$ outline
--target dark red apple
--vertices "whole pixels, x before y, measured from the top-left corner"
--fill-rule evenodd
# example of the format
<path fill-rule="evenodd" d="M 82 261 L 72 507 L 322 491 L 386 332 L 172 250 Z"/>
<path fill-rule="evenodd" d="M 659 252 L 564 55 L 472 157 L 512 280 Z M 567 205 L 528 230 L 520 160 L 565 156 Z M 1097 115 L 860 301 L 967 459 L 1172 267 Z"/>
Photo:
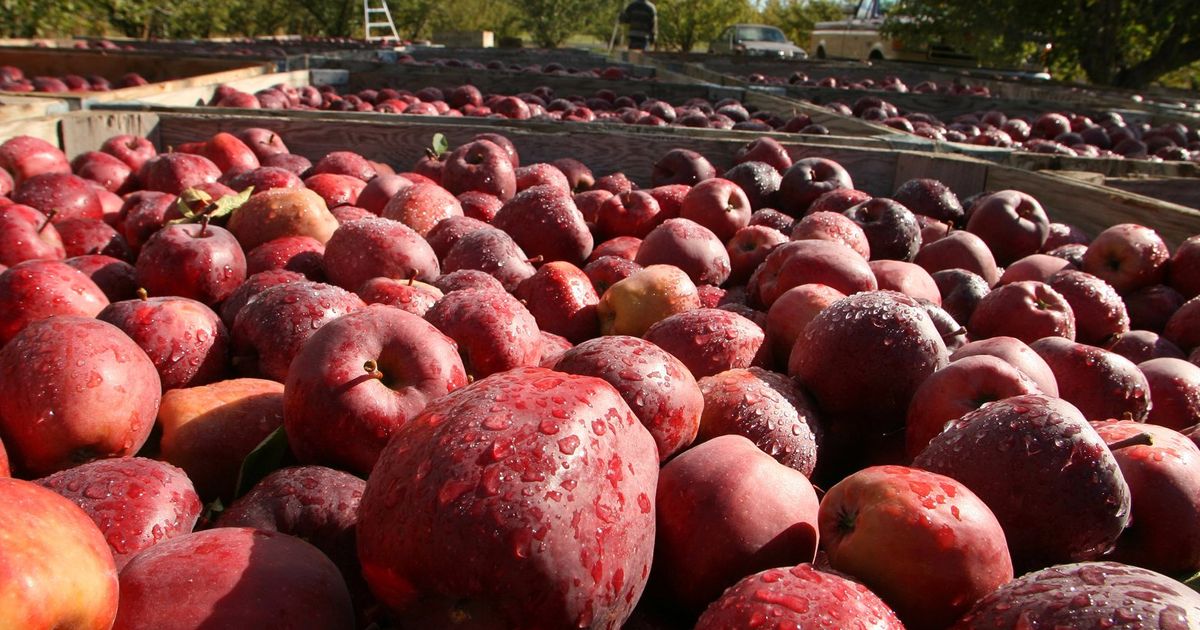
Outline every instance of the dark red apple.
<path fill-rule="evenodd" d="M 145 352 L 158 371 L 163 390 L 207 384 L 223 378 L 228 366 L 230 339 L 229 332 L 216 313 L 199 301 L 175 296 L 148 298 L 143 295 L 141 299 L 126 300 L 109 304 L 96 317 L 119 328 Z"/>
<path fill-rule="evenodd" d="M 379 217 L 370 217 L 340 225 L 326 244 L 323 262 L 327 277 L 334 284 L 348 290 L 357 290 L 365 282 L 374 277 L 409 278 L 429 282 L 440 276 L 439 263 L 433 250 L 421 235 L 401 222 Z"/>
<path fill-rule="evenodd" d="M 127 134 L 121 134 L 109 138 L 102 143 L 100 151 L 118 158 L 130 168 L 133 176 L 137 176 L 145 162 L 157 155 L 157 151 L 151 141 L 146 138 Z"/>
<path fill-rule="evenodd" d="M 709 229 L 691 220 L 684 218 L 675 218 L 667 220 L 647 234 L 638 250 L 634 262 L 644 267 L 663 264 L 673 265 L 687 273 L 694 283 L 720 285 L 727 280 L 731 272 L 729 255 L 722 241 Z"/>
<path fill-rule="evenodd" d="M 930 217 L 941 222 L 945 222 L 961 228 L 965 222 L 965 214 L 961 203 L 955 193 L 939 180 L 931 179 L 913 179 L 905 182 L 898 187 L 891 198 L 916 214 Z"/>
<path fill-rule="evenodd" d="M 777 198 L 778 208 L 788 214 L 795 217 L 803 216 L 818 197 L 832 190 L 839 189 L 853 189 L 854 185 L 849 173 L 838 163 L 832 160 L 814 157 L 797 160 L 783 174 Z"/>
<path fill-rule="evenodd" d="M 565 261 L 555 261 L 543 265 L 529 278 L 521 282 L 514 295 L 524 303 L 537 322 L 539 329 L 565 337 L 573 344 L 582 342 L 599 334 L 599 324 L 596 313 L 596 306 L 600 298 L 587 275 L 577 267 Z"/>
<path fill-rule="evenodd" d="M 1023 395 L 994 402 L 962 417 L 931 441 L 914 462 L 914 466 L 953 477 L 977 494 L 992 509 L 1003 528 L 1017 569 L 1036 568 L 1056 563 L 1096 558 L 1111 550 L 1129 521 L 1130 491 L 1102 437 L 1090 426 L 1078 409 L 1064 400 L 1042 395 Z"/>
<path fill-rule="evenodd" d="M 926 243 L 921 246 L 913 261 L 932 274 L 939 271 L 953 269 L 962 269 L 978 275 L 990 286 L 996 285 L 999 275 L 996 262 L 986 243 L 973 233 L 961 230 L 952 232 L 944 237 L 931 243 Z"/>
<path fill-rule="evenodd" d="M 540 341 L 538 325 L 532 314 L 514 297 L 497 291 L 468 289 L 448 293 L 426 313 L 426 319 L 456 343 L 468 373 L 476 379 L 518 367 L 537 365 L 540 358 Z"/>
<path fill-rule="evenodd" d="M 739 229 L 748 225 L 752 209 L 746 195 L 737 184 L 726 179 L 715 177 L 696 183 L 683 199 L 680 216 L 693 221 L 711 230 L 723 242 L 727 242 Z"/>
<path fill-rule="evenodd" d="M 205 224 L 181 224 L 167 226 L 154 233 L 141 249 L 135 265 L 137 283 L 153 296 L 175 296 L 191 298 L 213 307 L 227 298 L 246 279 L 246 259 L 238 240 L 224 228 Z"/>
<path fill-rule="evenodd" d="M 702 155 L 694 151 L 686 149 L 673 149 L 660 158 L 654 165 L 651 178 L 652 186 L 656 187 L 674 184 L 685 184 L 691 186 L 708 179 L 716 177 L 717 173 L 712 164 Z"/>
<path fill-rule="evenodd" d="M 1028 194 L 1013 190 L 1003 190 L 989 195 L 979 200 L 972 206 L 966 229 L 980 237 L 988 246 L 999 265 L 1007 265 L 1022 257 L 1039 252 L 1049 235 L 1049 220 L 1040 203 Z"/>
<path fill-rule="evenodd" d="M 93 317 L 108 305 L 108 300 L 98 286 L 86 275 L 61 261 L 43 260 L 30 260 L 15 265 L 0 273 L 0 346 L 6 344 L 24 328 L 33 322 L 57 316 L 69 316 Z"/>
<path fill-rule="evenodd" d="M 101 290 L 108 300 L 112 302 L 135 298 L 137 292 L 136 271 L 134 267 L 128 263 L 108 256 L 98 255 L 87 255 L 70 258 L 64 261 L 69 265 L 87 275 Z"/>
<path fill-rule="evenodd" d="M 1076 333 L 1074 312 L 1064 297 L 1045 283 L 1034 281 L 1021 281 L 997 287 L 981 299 L 971 316 L 967 328 L 976 339 L 1000 336 L 1011 336 L 1027 343 L 1051 336 L 1074 340 Z"/>
<path fill-rule="evenodd" d="M 1138 364 L 1138 368 L 1146 378 L 1149 387 L 1151 406 L 1145 422 L 1180 430 L 1200 423 L 1200 368 L 1185 360 L 1181 358 L 1155 358 Z"/>
<path fill-rule="evenodd" d="M 649 193 L 642 191 L 630 191 L 607 197 L 595 210 L 593 220 L 600 234 L 610 238 L 624 236 L 642 239 L 655 227 L 662 223 L 667 217 L 662 216 L 659 204 Z M 594 249 L 592 255 L 596 255 Z"/>
<path fill-rule="evenodd" d="M 766 163 L 779 173 L 785 172 L 793 163 L 787 149 L 776 140 L 768 136 L 763 136 L 740 147 L 734 157 L 735 164 L 754 162 Z"/>
<path fill-rule="evenodd" d="M 1171 260 L 1169 271 L 1169 284 L 1186 298 L 1190 299 L 1200 294 L 1200 234 L 1189 238 L 1180 244 Z"/>
<path fill-rule="evenodd" d="M 531 256 L 540 257 L 545 262 L 562 260 L 578 265 L 583 264 L 593 249 L 594 241 L 581 213 L 575 205 L 570 194 L 554 187 L 546 186 L 535 186 L 519 193 L 505 203 L 495 216 L 491 225 L 508 233 L 520 248 Z"/>
<path fill-rule="evenodd" d="M 653 587 L 687 610 L 697 610 L 717 598 L 722 591 L 744 576 L 773 565 L 812 562 L 817 549 L 817 515 L 819 504 L 813 486 L 803 474 L 776 461 L 742 435 L 720 435 L 683 453 L 662 467 L 658 485 Z"/>
<path fill-rule="evenodd" d="M 358 547 L 364 575 L 378 599 L 395 612 L 398 623 L 418 627 L 445 627 L 465 615 L 485 627 L 515 627 L 536 619 L 547 626 L 620 627 L 629 616 L 646 583 L 653 552 L 658 459 L 654 442 L 612 386 L 599 379 L 524 367 L 483 379 L 440 399 L 399 431 L 382 455 L 367 484 L 360 508 Z M 418 533 L 437 530 L 442 534 L 429 539 Z M 525 403 L 523 407 L 509 406 L 509 401 Z"/>
<path fill-rule="evenodd" d="M 730 283 L 734 285 L 743 285 L 774 248 L 788 242 L 788 238 L 777 230 L 763 226 L 747 226 L 739 229 L 727 243 L 726 248 L 730 261 L 731 272 L 729 278 Z"/>
<path fill-rule="evenodd" d="M 193 188 L 203 184 L 216 182 L 221 175 L 221 170 L 208 158 L 198 155 L 177 152 L 157 155 L 148 159 L 141 168 L 138 175 L 140 181 L 146 190 L 165 192 L 177 195 L 189 188 Z"/>
<path fill-rule="evenodd" d="M 697 308 L 672 315 L 655 323 L 646 330 L 643 337 L 678 358 L 696 378 L 701 378 L 736 368 L 770 365 L 770 347 L 765 344 L 765 334 L 759 326 L 745 317 L 729 311 L 712 308 Z"/>
<path fill-rule="evenodd" d="M 1102 231 L 1092 242 L 1083 257 L 1083 270 L 1096 276 L 1110 284 L 1120 293 L 1125 294 L 1144 287 L 1160 283 L 1164 279 L 1170 255 L 1166 245 L 1153 229 L 1134 224 L 1119 224 Z"/>
<path fill-rule="evenodd" d="M 1078 408 L 1088 420 L 1124 419 L 1126 415 L 1137 421 L 1145 421 L 1151 406 L 1151 393 L 1146 376 L 1132 362 L 1117 354 L 1057 337 L 1046 337 L 1030 344 L 1031 348 L 1043 358 L 1054 373 L 1061 397 Z"/>
<path fill-rule="evenodd" d="M 103 208 L 92 184 L 87 180 L 69 173 L 47 173 L 25 179 L 13 193 L 12 199 L 15 203 L 29 206 L 48 214 L 54 212 L 52 219 L 56 222 L 72 218 L 103 219 Z"/>
<path fill-rule="evenodd" d="M 769 308 L 782 293 L 793 287 L 805 284 L 823 284 L 848 295 L 864 291 L 874 291 L 879 286 L 866 260 L 853 250 L 839 243 L 820 240 L 799 240 L 780 245 L 773 250 L 751 277 L 747 285 L 747 292 L 754 302 Z"/>
<path fill-rule="evenodd" d="M 790 230 L 790 240 L 806 240 L 810 239 L 831 241 L 843 244 L 849 247 L 866 259 L 870 258 L 870 245 L 866 234 L 861 226 L 852 219 L 842 214 L 822 211 L 809 213 L 793 224 Z"/>
<path fill-rule="evenodd" d="M 12 204 L 0 208 L 0 264 L 10 267 L 26 260 L 60 260 L 66 257 L 65 248 L 60 234 L 49 218 L 34 208 L 18 204 Z"/>

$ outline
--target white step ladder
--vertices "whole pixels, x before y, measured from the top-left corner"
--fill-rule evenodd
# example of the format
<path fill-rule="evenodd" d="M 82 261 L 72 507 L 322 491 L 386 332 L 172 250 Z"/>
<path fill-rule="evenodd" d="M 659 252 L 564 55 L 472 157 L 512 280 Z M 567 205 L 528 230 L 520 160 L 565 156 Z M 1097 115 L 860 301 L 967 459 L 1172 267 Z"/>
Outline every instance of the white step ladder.
<path fill-rule="evenodd" d="M 396 29 L 386 0 L 377 0 L 378 5 L 373 7 L 373 0 L 363 0 L 364 22 L 364 37 L 367 42 L 392 39 L 398 43 L 400 39 Z M 372 30 L 385 29 L 385 35 L 373 35 Z M 386 21 L 373 21 L 373 16 L 382 15 Z"/>

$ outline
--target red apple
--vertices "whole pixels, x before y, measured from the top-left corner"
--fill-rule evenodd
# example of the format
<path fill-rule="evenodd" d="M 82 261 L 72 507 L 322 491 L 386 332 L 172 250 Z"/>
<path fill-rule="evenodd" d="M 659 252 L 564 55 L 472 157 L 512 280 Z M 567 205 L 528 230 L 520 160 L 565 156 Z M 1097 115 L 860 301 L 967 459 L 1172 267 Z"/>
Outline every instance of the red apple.
<path fill-rule="evenodd" d="M 683 199 L 680 216 L 693 221 L 711 230 L 722 242 L 726 242 L 741 228 L 747 226 L 752 210 L 745 194 L 737 184 L 726 179 L 714 177 L 694 185 Z"/>
<path fill-rule="evenodd" d="M 0 557 L 4 558 L 4 574 L 0 581 L 0 592 L 4 593 L 4 606 L 0 608 L 0 626 L 11 628 L 77 628 L 81 630 L 106 630 L 112 627 L 118 604 L 118 579 L 113 559 L 103 535 L 88 515 L 66 498 L 28 481 L 0 477 L 0 499 L 7 508 L 0 511 Z"/>
<path fill-rule="evenodd" d="M 1035 281 L 1021 281 L 997 287 L 982 298 L 972 314 L 967 328 L 975 339 L 1009 335 L 1029 344 L 1048 335 L 1074 340 L 1076 334 L 1074 313 L 1069 303 L 1049 285 Z"/>
<path fill-rule="evenodd" d="M 348 290 L 357 290 L 366 281 L 374 277 L 411 278 L 428 282 L 438 277 L 440 270 L 437 258 L 433 250 L 422 236 L 401 222 L 379 217 L 370 217 L 341 225 L 327 242 L 323 259 L 326 275 L 332 283 Z"/>
<path fill-rule="evenodd" d="M 634 261 L 644 267 L 663 264 L 676 266 L 687 273 L 694 283 L 720 285 L 727 280 L 731 272 L 729 255 L 720 239 L 709 229 L 689 219 L 675 217 L 664 222 L 645 236 Z"/>
<path fill-rule="evenodd" d="M 809 213 L 793 224 L 790 230 L 790 240 L 806 240 L 810 239 L 831 241 L 843 244 L 849 247 L 866 259 L 870 259 L 870 245 L 865 232 L 855 221 L 844 215 L 831 212 L 820 211 Z"/>
<path fill-rule="evenodd" d="M 978 630 L 1015 627 L 1078 628 L 1121 624 L 1122 619 L 1151 620 L 1156 628 L 1187 627 L 1200 619 L 1200 597 L 1188 586 L 1153 571 L 1114 562 L 1083 562 L 1052 567 L 1024 575 L 977 602 L 955 627 L 964 630 Z M 1152 592 L 1154 597 L 1137 597 Z"/>
<path fill-rule="evenodd" d="M 654 165 L 651 179 L 653 187 L 675 184 L 684 184 L 692 186 L 702 181 L 716 177 L 716 170 L 706 157 L 696 152 L 686 149 L 673 149 L 660 158 Z"/>
<path fill-rule="evenodd" d="M 60 260 L 66 257 L 65 248 L 60 234 L 48 217 L 33 208 L 18 204 L 0 207 L 0 264 L 10 267 L 26 260 Z"/>
<path fill-rule="evenodd" d="M 926 216 L 938 221 L 960 227 L 965 223 L 965 215 L 962 205 L 957 196 L 943 182 L 933 179 L 913 179 L 905 182 L 898 187 L 891 198 L 916 214 Z"/>
<path fill-rule="evenodd" d="M 140 169 L 138 176 L 145 190 L 166 192 L 178 195 L 186 189 L 217 181 L 222 171 L 210 160 L 203 156 L 179 152 L 156 155 L 147 160 Z"/>
<path fill-rule="evenodd" d="M 1120 293 L 1125 294 L 1146 286 L 1160 283 L 1164 279 L 1170 255 L 1166 245 L 1158 234 L 1149 228 L 1134 224 L 1120 224 L 1109 228 L 1099 234 L 1088 247 L 1083 259 L 1083 270 L 1096 276 L 1110 284 Z"/>
<path fill-rule="evenodd" d="M 160 401 L 161 385 L 156 369 L 144 352 L 115 326 L 87 317 L 60 315 L 32 323 L 0 349 L 0 428 L 15 467 L 28 475 L 43 475 L 97 458 L 128 456 L 138 451 L 149 436 Z"/>
<path fill-rule="evenodd" d="M 923 244 L 913 261 L 930 273 L 956 268 L 966 270 L 978 275 L 990 286 L 996 285 L 999 275 L 996 262 L 985 242 L 974 234 L 966 231 L 955 231 L 936 241 Z"/>
<path fill-rule="evenodd" d="M 147 138 L 125 134 L 109 137 L 101 146 L 100 151 L 118 158 L 128 166 L 135 178 L 140 171 L 145 162 L 156 155 L 157 151 L 152 143 Z"/>
<path fill-rule="evenodd" d="M 904 626 L 889 607 L 876 595 L 860 583 L 829 572 L 818 571 L 807 563 L 788 569 L 776 568 L 748 576 L 726 590 L 722 597 L 711 603 L 696 625 L 694 630 L 725 630 L 731 628 L 750 628 L 770 618 L 781 626 L 800 628 L 842 628 L 859 627 L 880 630 L 902 630 Z"/>
<path fill-rule="evenodd" d="M 621 335 L 611 335 L 584 342 L 566 351 L 552 367 L 557 371 L 601 378 L 616 388 L 633 412 L 655 439 L 661 461 L 665 461 L 690 445 L 695 438 L 703 405 L 703 397 L 690 371 L 676 358 L 649 341 Z"/>
<path fill-rule="evenodd" d="M 1200 514 L 1200 476 L 1197 472 L 1197 465 L 1200 461 L 1200 449 L 1186 436 L 1168 428 L 1129 421 L 1102 421 L 1093 425 L 1109 445 L 1126 481 L 1129 485 L 1132 503 L 1131 523 L 1118 540 L 1113 559 L 1171 574 L 1191 574 L 1200 568 L 1200 535 L 1191 525 Z"/>
<path fill-rule="evenodd" d="M 102 220 L 104 215 L 103 208 L 92 184 L 87 180 L 69 173 L 47 173 L 25 179 L 14 192 L 12 199 L 15 203 L 26 205 L 39 210 L 48 215 L 53 212 L 52 220 L 59 221 L 75 218 L 84 218 Z"/>
<path fill-rule="evenodd" d="M 611 195 L 595 209 L 594 221 L 600 233 L 610 237 L 630 237 L 643 238 L 655 227 L 668 218 L 662 215 L 658 202 L 649 193 L 642 191 L 630 191 L 615 195 Z M 595 256 L 595 249 L 591 255 Z"/>
<path fill-rule="evenodd" d="M 741 435 L 722 435 L 686 451 L 662 468 L 657 491 L 657 523 L 653 587 L 662 591 L 687 610 L 697 610 L 717 598 L 724 589 L 746 575 L 773 565 L 812 562 L 818 543 L 817 523 L 818 501 L 812 485 L 802 473 L 777 462 Z"/>
<path fill-rule="evenodd" d="M 1101 347 L 1110 337 L 1129 331 L 1130 323 L 1124 302 L 1114 289 L 1102 280 L 1088 273 L 1072 270 L 1062 270 L 1050 278 L 1049 285 L 1068 302 L 1075 317 L 1077 336 L 1079 342 Z"/>
<path fill-rule="evenodd" d="M 72 162 L 72 169 L 75 174 L 82 178 L 96 183 L 109 192 L 118 193 L 128 192 L 133 183 L 133 172 L 130 166 L 120 159 L 109 154 L 96 151 L 89 151 L 76 156 Z"/>
<path fill-rule="evenodd" d="M 1155 358 L 1138 364 L 1138 368 L 1146 378 L 1149 387 L 1151 406 L 1145 422 L 1180 430 L 1200 423 L 1200 368 L 1185 360 L 1181 358 Z"/>
<path fill-rule="evenodd" d="M 798 217 L 807 213 L 809 208 L 818 197 L 832 190 L 839 189 L 853 189 L 854 185 L 849 173 L 838 163 L 832 160 L 814 157 L 797 160 L 783 174 L 777 196 L 779 209 L 792 216 Z"/>
<path fill-rule="evenodd" d="M 367 183 L 377 175 L 377 171 L 367 160 L 357 153 L 346 151 L 335 151 L 327 154 L 314 164 L 309 174 L 314 175 L 324 173 L 331 173 L 352 176 Z"/>
<path fill-rule="evenodd" d="M 30 260 L 10 267 L 0 274 L 0 347 L 8 342 L 30 323 L 56 316 L 75 315 L 85 317 L 93 317 L 109 304 L 107 298 L 96 284 L 86 275 L 61 261 L 43 260 Z"/>
<path fill-rule="evenodd" d="M 914 298 L 919 298 L 930 302 L 935 305 L 940 306 L 942 301 L 940 291 L 930 274 L 921 267 L 913 263 L 894 260 L 874 260 L 868 264 L 875 275 L 879 289 L 899 292 Z"/>
<path fill-rule="evenodd" d="M 71 171 L 69 163 L 61 150 L 42 139 L 24 135 L 11 137 L 0 145 L 0 168 L 8 172 L 18 186 L 25 180 L 39 175 L 54 173 L 69 174 Z"/>
<path fill-rule="evenodd" d="M 428 402 L 466 384 L 466 374 L 453 342 L 419 317 L 388 306 L 370 306 L 329 322 L 305 342 L 295 359 L 285 387 L 284 420 L 292 450 L 301 462 L 332 465 L 365 475 L 370 472 L 392 433 L 419 414 Z"/>
<path fill-rule="evenodd" d="M 1105 345 L 1105 349 L 1120 355 L 1137 364 L 1156 358 L 1171 358 L 1186 359 L 1187 355 L 1173 343 L 1156 333 L 1144 330 L 1133 330 L 1115 336 Z"/>
<path fill-rule="evenodd" d="M 821 501 L 819 515 L 820 535 L 832 568 L 860 579 L 892 607 L 908 627 L 947 627 L 976 601 L 1013 578 L 1013 566 L 1006 544 L 1005 530 L 984 501 L 959 481 L 940 474 L 899 466 L 876 466 L 859 471 L 830 488 Z"/>
<path fill-rule="evenodd" d="M 546 262 L 561 260 L 580 265 L 589 257 L 594 245 L 593 238 L 570 194 L 557 188 L 549 186 L 535 186 L 519 193 L 505 203 L 495 216 L 492 223 L 495 227 L 508 233 L 523 251 Z"/>
<path fill-rule="evenodd" d="M 537 322 L 539 329 L 565 337 L 572 343 L 578 343 L 599 335 L 599 325 L 596 309 L 599 298 L 588 276 L 576 266 L 564 261 L 554 261 L 541 266 L 535 274 L 521 283 L 514 295 L 523 301 Z"/>
<path fill-rule="evenodd" d="M 629 616 L 646 582 L 654 546 L 654 496 L 659 474 L 654 442 L 613 387 L 599 379 L 523 367 L 483 379 L 440 399 L 401 430 L 385 449 L 368 482 L 361 504 L 357 538 L 364 575 L 377 597 L 395 612 L 398 623 L 420 627 L 445 627 L 465 613 L 484 627 L 513 627 L 535 619 L 548 626 L 620 627 Z M 435 530 L 442 533 L 430 539 L 418 533 Z M 524 406 L 507 406 L 506 400 L 523 402 Z M 501 413 L 492 411 L 498 403 L 506 405 Z"/>
<path fill-rule="evenodd" d="M 523 366 L 536 366 L 540 358 L 540 339 L 537 322 L 523 304 L 508 294 L 492 290 L 462 290 L 448 293 L 426 313 L 426 319 L 456 343 L 468 373 L 477 378 Z"/>
<path fill-rule="evenodd" d="M 208 501 L 217 498 L 227 501 L 232 500 L 243 459 L 283 423 L 283 385 L 279 382 L 255 379 L 228 379 L 208 385 L 165 391 L 156 421 L 162 429 L 161 458 L 185 471 L 203 500 Z"/>
<path fill-rule="evenodd" d="M 1151 392 L 1145 375 L 1131 362 L 1119 355 L 1098 348 L 1056 337 L 1047 337 L 1031 343 L 1030 347 L 1042 357 L 1054 372 L 1061 397 L 1078 408 L 1089 421 L 1130 418 L 1137 421 L 1145 421 L 1151 406 Z"/>
<path fill-rule="evenodd" d="M 785 172 L 793 163 L 791 158 L 785 147 L 772 137 L 764 136 L 748 143 L 740 148 L 735 155 L 734 160 L 735 164 L 739 164 L 756 161 L 770 165 L 779 173 Z"/>
<path fill-rule="evenodd" d="M 231 215 L 226 227 L 238 240 L 245 251 L 249 251 L 261 244 L 285 236 L 309 236 L 323 243 L 328 242 L 339 222 L 329 211 L 323 199 L 314 192 L 304 189 L 271 189 L 254 195 Z"/>
<path fill-rule="evenodd" d="M 199 224 L 181 224 L 167 226 L 154 233 L 141 249 L 135 266 L 138 284 L 153 296 L 171 295 L 193 299 L 213 307 L 227 298 L 246 279 L 246 258 L 237 240 L 228 230 L 205 223 Z"/>
<path fill-rule="evenodd" d="M 506 291 L 514 291 L 520 282 L 533 275 L 535 270 L 529 258 L 507 233 L 499 229 L 498 228 L 479 229 L 464 235 L 447 251 L 443 259 L 442 270 L 446 273 L 469 269 L 483 271 L 490 274 L 498 280 Z"/>
<path fill-rule="evenodd" d="M 771 346 L 775 364 L 786 369 L 786 364 L 796 340 L 810 321 L 826 307 L 846 296 L 837 290 L 822 284 L 804 284 L 789 289 L 781 294 L 771 305 L 767 313 L 765 328 L 768 343 Z"/>
<path fill-rule="evenodd" d="M 90 462 L 38 479 L 37 483 L 69 499 L 83 509 L 104 535 L 119 570 L 141 551 L 165 540 L 191 533 L 202 510 L 201 502 L 185 472 L 167 463 L 140 457 L 127 457 Z"/>
<path fill-rule="evenodd" d="M 774 248 L 789 241 L 779 230 L 763 226 L 747 226 L 739 229 L 727 243 L 726 248 L 730 261 L 731 272 L 729 280 L 732 285 L 743 285 Z"/>
<path fill-rule="evenodd" d="M 1180 244 L 1171 260 L 1169 271 L 1169 284 L 1186 298 L 1189 299 L 1200 295 L 1200 234 L 1189 238 Z"/>
<path fill-rule="evenodd" d="M 782 464 L 810 478 L 817 464 L 819 442 L 822 432 L 815 406 L 795 381 L 782 374 L 752 367 L 748 369 L 733 369 L 700 379 L 699 384 L 703 397 L 703 411 L 697 440 L 702 442 L 724 435 L 739 435 L 750 440 L 762 451 Z"/>
<path fill-rule="evenodd" d="M 1176 290 L 1166 285 L 1158 284 L 1144 287 L 1123 296 L 1125 309 L 1129 315 L 1129 328 L 1152 331 L 1161 333 L 1172 315 L 1186 302 L 1186 298 Z"/>
<path fill-rule="evenodd" d="M 1028 194 L 1013 190 L 1003 190 L 989 195 L 973 204 L 965 229 L 980 237 L 988 246 L 999 265 L 1007 265 L 1024 256 L 1037 253 L 1046 241 L 1049 231 L 1049 220 L 1040 203 Z"/>
<path fill-rule="evenodd" d="M 755 322 L 733 312 L 712 308 L 697 308 L 674 314 L 660 320 L 649 327 L 643 335 L 645 339 L 664 349 L 680 360 L 696 378 L 701 378 L 736 368 L 747 368 L 752 365 L 763 366 L 770 364 L 770 349 L 765 344 L 765 333 Z"/>
<path fill-rule="evenodd" d="M 780 245 L 771 252 L 751 277 L 747 285 L 747 291 L 754 302 L 769 308 L 783 292 L 795 286 L 806 284 L 823 284 L 848 295 L 864 291 L 874 291 L 879 286 L 866 260 L 853 250 L 842 244 L 820 240 L 799 240 Z"/>
<path fill-rule="evenodd" d="M 347 587 L 336 566 L 316 548 L 296 537 L 256 529 L 224 527 L 173 538 L 138 554 L 121 572 L 120 603 L 114 630 L 151 627 L 168 630 L 209 627 L 262 627 L 271 623 L 302 630 L 354 628 L 354 614 Z M 273 606 L 262 606 L 263 600 L 280 598 Z"/>
<path fill-rule="evenodd" d="M 1129 520 L 1129 489 L 1104 441 L 1069 402 L 1043 395 L 1023 395 L 994 402 L 962 417 L 931 441 L 914 462 L 914 466 L 949 476 L 962 482 L 989 505 L 1004 529 L 1015 566 L 1027 569 L 1065 561 L 1098 557 L 1111 549 Z"/>
<path fill-rule="evenodd" d="M 1189 300 L 1174 313 L 1168 321 L 1164 329 L 1163 335 L 1178 346 L 1182 351 L 1189 352 L 1200 346 L 1200 296 Z"/>
<path fill-rule="evenodd" d="M 1008 266 L 995 284 L 1001 285 L 1024 281 L 1048 282 L 1053 275 L 1063 270 L 1075 268 L 1067 259 L 1052 255 L 1036 253 L 1026 256 L 1015 261 Z"/>

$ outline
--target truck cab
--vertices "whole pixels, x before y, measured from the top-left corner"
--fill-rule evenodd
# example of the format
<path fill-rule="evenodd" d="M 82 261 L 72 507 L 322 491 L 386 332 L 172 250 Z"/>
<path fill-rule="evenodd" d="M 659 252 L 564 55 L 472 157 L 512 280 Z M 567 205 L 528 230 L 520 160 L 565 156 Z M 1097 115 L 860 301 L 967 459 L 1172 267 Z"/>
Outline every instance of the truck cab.
<path fill-rule="evenodd" d="M 958 63 L 973 64 L 974 58 L 956 52 L 946 46 L 914 47 L 906 46 L 902 41 L 881 35 L 880 29 L 885 19 L 896 5 L 898 0 L 860 0 L 854 10 L 844 20 L 816 23 L 809 48 L 818 59 L 837 58 L 864 60 L 933 61 L 944 63 Z"/>

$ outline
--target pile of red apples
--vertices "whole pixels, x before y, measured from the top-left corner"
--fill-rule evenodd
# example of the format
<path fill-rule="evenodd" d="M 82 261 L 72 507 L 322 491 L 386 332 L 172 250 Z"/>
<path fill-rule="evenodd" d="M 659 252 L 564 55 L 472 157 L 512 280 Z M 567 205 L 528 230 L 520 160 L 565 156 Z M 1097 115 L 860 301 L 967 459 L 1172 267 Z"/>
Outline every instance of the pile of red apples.
<path fill-rule="evenodd" d="M 540 86 L 529 92 L 514 94 L 485 94 L 473 85 L 467 84 L 448 89 L 425 87 L 414 92 L 395 88 L 366 89 L 344 94 L 333 86 L 288 86 L 280 84 L 251 94 L 226 86 L 218 87 L 210 104 L 221 107 L 372 112 L 432 116 L 471 117 L 516 120 L 586 122 L 742 130 L 764 132 L 778 131 L 828 135 L 828 130 L 803 113 L 795 113 L 786 118 L 777 113 L 746 106 L 737 99 L 727 98 L 713 103 L 701 98 L 693 98 L 675 105 L 639 92 L 624 94 L 604 88 L 587 97 L 578 95 L 558 96 L 552 87 Z"/>
<path fill-rule="evenodd" d="M 529 164 L 506 136 L 487 133 L 438 155 L 389 155 L 403 171 L 347 150 L 302 157 L 271 129 L 251 128 L 201 138 L 162 154 L 146 139 L 122 135 L 72 159 L 44 141 L 22 135 L 0 147 L 0 628 L 704 628 L 1188 628 L 1200 626 L 1200 595 L 1180 582 L 1200 569 L 1200 236 L 1169 244 L 1150 227 L 1121 223 L 1094 235 L 1051 219 L 1035 197 L 1010 189 L 961 198 L 936 179 L 900 181 L 889 198 L 866 194 L 842 165 L 816 156 L 795 160 L 770 138 L 750 142 L 731 157 L 676 149 L 660 156 L 648 181 L 593 171 L 574 158 Z M 245 463 L 281 442 L 284 464 L 259 479 Z"/>
<path fill-rule="evenodd" d="M 966 95 L 985 97 L 990 97 L 989 87 L 958 81 L 946 81 L 940 82 L 931 79 L 920 82 L 910 88 L 903 80 L 894 75 L 884 75 L 878 78 L 864 77 L 855 78 L 827 75 L 820 78 L 813 78 L 803 71 L 797 71 L 786 77 L 753 73 L 742 77 L 749 83 L 761 85 L 790 85 L 851 90 L 876 90 L 899 93 Z"/>
<path fill-rule="evenodd" d="M 111 91 L 110 90 L 146 85 L 148 81 L 136 72 L 127 73 L 115 81 L 99 75 L 82 76 L 77 74 L 68 74 L 60 77 L 47 75 L 29 76 L 20 68 L 13 66 L 0 66 L 0 92 L 32 92 L 55 93 Z"/>
<path fill-rule="evenodd" d="M 1126 121 L 1119 112 L 1108 111 L 1095 118 L 1072 111 L 1049 112 L 1036 116 L 1010 115 L 995 109 L 960 115 L 948 123 L 929 113 L 902 111 L 893 104 L 876 97 L 861 97 L 852 106 L 839 101 L 826 104 L 833 112 L 874 122 L 932 139 L 1066 156 L 1165 161 L 1200 161 L 1200 129 L 1176 122 L 1154 127 L 1145 122 Z"/>

